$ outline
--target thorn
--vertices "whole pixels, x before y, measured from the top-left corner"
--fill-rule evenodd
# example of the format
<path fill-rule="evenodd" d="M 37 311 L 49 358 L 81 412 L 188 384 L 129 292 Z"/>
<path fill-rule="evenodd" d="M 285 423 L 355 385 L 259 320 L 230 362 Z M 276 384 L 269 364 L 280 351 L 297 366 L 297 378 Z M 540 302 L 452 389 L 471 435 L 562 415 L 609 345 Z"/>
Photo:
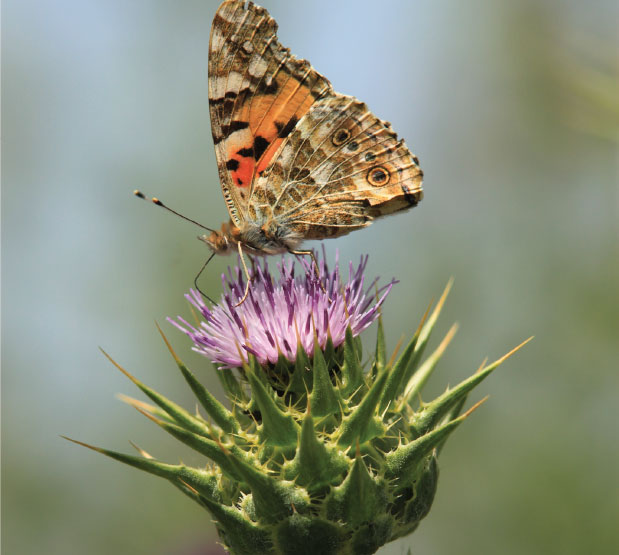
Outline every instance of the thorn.
<path fill-rule="evenodd" d="M 250 371 L 251 371 L 248 361 L 244 356 L 241 346 L 235 338 L 235 346 L 236 346 L 240 361 L 241 361 L 242 367 L 245 372 L 246 373 Z M 247 339 L 246 342 L 247 346 L 251 348 L 251 344 L 250 344 Z"/>
<path fill-rule="evenodd" d="M 489 366 L 497 366 L 501 364 L 524 346 L 534 338 L 534 336 L 531 336 L 509 352 L 498 359 L 493 363 Z"/>
<path fill-rule="evenodd" d="M 138 385 L 139 381 L 115 361 L 103 348 L 99 347 L 100 350 L 109 361 L 128 378 L 135 384 Z"/>
<path fill-rule="evenodd" d="M 182 362 L 173 349 L 170 343 L 159 325 L 155 320 L 155 324 L 170 353 L 174 359 L 177 364 L 182 364 Z"/>
<path fill-rule="evenodd" d="M 105 450 L 89 444 L 73 439 L 63 435 L 59 436 L 66 440 L 76 444 L 87 448 L 102 454 L 105 454 Z"/>
<path fill-rule="evenodd" d="M 433 354 L 440 357 L 444 352 L 455 335 L 459 328 L 458 323 L 454 323 Z"/>
<path fill-rule="evenodd" d="M 153 409 L 157 409 L 153 405 L 146 403 L 126 395 L 120 393 L 115 396 L 123 402 L 138 410 L 142 410 L 150 413 Z"/>
<path fill-rule="evenodd" d="M 195 417 L 198 418 L 210 426 L 212 421 L 210 417 L 209 415 L 208 419 L 203 416 L 200 410 L 200 406 L 198 402 L 196 402 L 195 405 Z"/>
<path fill-rule="evenodd" d="M 443 293 L 442 294 L 435 308 L 435 312 L 440 312 L 454 283 L 454 279 L 455 278 L 451 277 L 448 282 Z"/>
<path fill-rule="evenodd" d="M 427 319 L 431 309 L 432 305 L 434 302 L 434 298 L 432 298 L 415 332 L 414 336 L 419 336 L 424 325 Z"/>
<path fill-rule="evenodd" d="M 388 368 L 392 368 L 398 353 L 402 345 L 405 336 L 401 336 L 386 366 Z"/>
<path fill-rule="evenodd" d="M 153 415 L 146 411 L 141 409 L 142 408 L 135 407 L 138 412 L 139 412 L 150 420 L 159 425 L 163 424 L 163 420 L 157 418 Z"/>
<path fill-rule="evenodd" d="M 200 495 L 199 492 L 185 481 L 183 479 L 179 478 L 179 482 L 180 482 L 195 495 L 198 496 Z"/>
<path fill-rule="evenodd" d="M 214 440 L 226 456 L 230 456 L 231 454 L 229 450 L 225 447 L 218 436 L 217 435 L 214 439 Z"/>
<path fill-rule="evenodd" d="M 463 415 L 459 418 L 463 420 L 466 418 L 471 414 L 484 403 L 488 400 L 489 396 L 486 396 L 474 405 L 463 414 Z"/>
<path fill-rule="evenodd" d="M 488 360 L 488 357 L 485 357 L 481 364 L 478 368 L 475 373 L 476 374 L 482 371 L 486 364 Z"/>
<path fill-rule="evenodd" d="M 131 441 L 129 441 L 129 442 L 134 449 L 136 449 L 141 456 L 147 459 L 154 459 L 154 457 Z"/>
<path fill-rule="evenodd" d="M 446 301 L 450 291 L 453 286 L 454 281 L 454 277 L 452 276 L 451 276 L 448 281 L 444 291 L 439 300 L 437 306 L 439 306 L 442 308 Z"/>
<path fill-rule="evenodd" d="M 384 410 L 380 416 L 381 419 L 384 420 L 385 416 L 394 400 L 390 399 L 387 404 Z"/>

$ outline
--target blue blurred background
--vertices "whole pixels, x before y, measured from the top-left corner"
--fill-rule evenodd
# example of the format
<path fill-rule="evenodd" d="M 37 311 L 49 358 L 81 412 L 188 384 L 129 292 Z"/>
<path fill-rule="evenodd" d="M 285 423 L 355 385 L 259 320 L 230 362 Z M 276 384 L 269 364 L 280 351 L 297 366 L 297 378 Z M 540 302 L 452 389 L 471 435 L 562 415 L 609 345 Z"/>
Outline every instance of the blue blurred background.
<path fill-rule="evenodd" d="M 369 274 L 401 280 L 383 309 L 390 346 L 413 331 L 428 303 L 453 275 L 456 282 L 434 341 L 456 320 L 462 327 L 429 386 L 426 399 L 471 373 L 485 356 L 498 357 L 531 334 L 537 338 L 480 387 L 474 400 L 488 394 L 492 397 L 451 439 L 442 455 L 442 473 L 434 509 L 415 534 L 382 549 L 382 554 L 403 554 L 410 545 L 416 554 L 618 553 L 619 383 L 619 222 L 617 168 L 619 117 L 618 4 L 614 1 L 457 0 L 264 2 L 280 25 L 280 40 L 330 78 L 338 91 L 358 96 L 405 138 L 425 169 L 425 199 L 418 208 L 326 245 L 331 259 L 338 248 L 343 261 L 371 253 Z M 216 228 L 227 216 L 219 187 L 209 126 L 206 73 L 209 30 L 217 1 L 115 0 L 4 0 L 2 7 L 2 551 L 6 554 L 207 554 L 217 539 L 208 515 L 166 483 L 59 439 L 60 434 L 130 453 L 130 439 L 160 459 L 200 464 L 198 459 L 113 396 L 136 391 L 98 352 L 99 344 L 135 375 L 192 409 L 194 404 L 152 323 L 161 321 L 178 351 L 216 392 L 220 392 L 209 363 L 191 352 L 187 340 L 163 321 L 167 315 L 190 314 L 183 297 L 208 252 L 195 238 L 198 229 L 131 197 L 133 188 L 158 196 L 180 212 Z M 219 292 L 219 275 L 232 260 L 219 258 L 209 266 L 204 287 Z"/>

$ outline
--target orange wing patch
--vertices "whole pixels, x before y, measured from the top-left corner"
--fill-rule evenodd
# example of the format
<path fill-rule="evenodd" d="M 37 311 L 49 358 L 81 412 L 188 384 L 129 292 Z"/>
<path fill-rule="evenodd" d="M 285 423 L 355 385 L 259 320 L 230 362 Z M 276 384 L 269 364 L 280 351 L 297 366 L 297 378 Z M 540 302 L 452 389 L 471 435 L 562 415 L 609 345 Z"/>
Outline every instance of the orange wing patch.
<path fill-rule="evenodd" d="M 242 121 L 247 121 L 249 125 L 246 131 L 226 143 L 226 167 L 230 172 L 233 182 L 240 187 L 247 187 L 269 164 L 284 140 L 315 101 L 309 88 L 290 78 L 277 95 L 256 96 L 251 103 L 246 104 L 236 117 Z"/>
<path fill-rule="evenodd" d="M 262 7 L 239 0 L 228 0 L 221 5 L 214 19 L 211 35 L 209 59 L 209 98 L 212 128 L 222 188 L 232 218 L 237 225 L 245 219 L 247 206 L 256 177 L 268 166 L 284 140 L 317 99 L 332 91 L 329 81 L 314 70 L 307 61 L 298 59 L 279 43 L 276 36 L 277 24 Z"/>
<path fill-rule="evenodd" d="M 268 110 L 258 125 L 256 132 L 256 137 L 264 137 L 268 145 L 262 154 L 256 158 L 257 165 L 255 170 L 260 174 L 268 165 L 286 137 L 291 133 L 300 119 L 307 113 L 314 102 L 315 98 L 308 87 L 295 79 L 288 79 L 285 83 L 277 97 L 261 99 L 261 103 L 268 106 Z M 253 128 L 255 121 L 250 120 L 250 127 Z M 259 115 L 260 110 L 256 110 Z"/>

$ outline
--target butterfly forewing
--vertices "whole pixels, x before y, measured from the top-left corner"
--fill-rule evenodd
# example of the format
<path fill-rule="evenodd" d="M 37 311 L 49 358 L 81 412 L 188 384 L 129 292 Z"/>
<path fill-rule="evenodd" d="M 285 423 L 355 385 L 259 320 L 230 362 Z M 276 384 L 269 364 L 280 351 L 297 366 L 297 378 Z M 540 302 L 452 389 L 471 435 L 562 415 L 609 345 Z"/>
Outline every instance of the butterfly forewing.
<path fill-rule="evenodd" d="M 277 25 L 264 8 L 238 0 L 227 0 L 219 7 L 212 25 L 209 58 L 209 97 L 212 129 L 222 188 L 232 221 L 239 230 L 238 240 L 257 252 L 275 252 L 291 248 L 282 238 L 289 237 L 296 241 L 338 236 L 368 225 L 374 218 L 409 208 L 422 199 L 422 174 L 417 160 L 385 121 L 378 119 L 360 100 L 334 92 L 328 80 L 313 69 L 307 61 L 298 59 L 279 43 L 276 36 Z"/>
<path fill-rule="evenodd" d="M 277 25 L 264 8 L 238 0 L 229 0 L 222 4 L 216 14 L 212 25 L 209 56 L 209 98 L 212 129 L 222 188 L 232 220 L 238 225 L 247 218 L 246 209 L 255 179 L 269 164 L 278 148 L 317 99 L 332 90 L 329 81 L 314 70 L 307 61 L 298 59 L 279 43 L 276 36 Z"/>

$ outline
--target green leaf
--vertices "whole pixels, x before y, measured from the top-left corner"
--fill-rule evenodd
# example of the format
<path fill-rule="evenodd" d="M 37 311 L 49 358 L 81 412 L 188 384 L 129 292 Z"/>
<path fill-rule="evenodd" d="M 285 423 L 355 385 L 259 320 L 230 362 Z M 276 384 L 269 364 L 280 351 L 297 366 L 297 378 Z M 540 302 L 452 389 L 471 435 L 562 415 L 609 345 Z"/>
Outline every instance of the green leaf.
<path fill-rule="evenodd" d="M 312 378 L 313 378 L 311 370 L 312 366 L 308 356 L 300 341 L 297 343 L 297 350 L 293 373 L 290 379 L 290 390 L 298 394 L 301 394 L 311 390 L 312 386 Z"/>
<path fill-rule="evenodd" d="M 230 552 L 236 555 L 254 555 L 258 553 L 266 555 L 274 554 L 268 530 L 252 522 L 239 510 L 233 507 L 214 502 L 208 499 L 204 499 L 204 504 L 214 517 L 222 538 Z"/>
<path fill-rule="evenodd" d="M 314 355 L 313 360 L 313 386 L 310 398 L 312 411 L 315 417 L 320 417 L 326 416 L 340 412 L 339 397 L 332 383 L 325 359 L 317 341 L 315 341 Z"/>
<path fill-rule="evenodd" d="M 235 376 L 232 369 L 220 370 L 216 368 L 216 374 L 228 398 L 233 404 L 245 404 L 249 401 L 239 381 Z"/>
<path fill-rule="evenodd" d="M 335 366 L 337 358 L 336 351 L 331 337 L 329 333 L 323 352 L 323 354 L 325 361 L 325 363 L 328 368 L 332 368 Z M 315 345 L 319 342 L 315 341 Z"/>
<path fill-rule="evenodd" d="M 374 377 L 382 372 L 387 364 L 386 345 L 382 315 L 379 315 L 378 320 L 375 354 L 374 364 L 372 369 L 372 373 Z"/>
<path fill-rule="evenodd" d="M 421 435 L 438 423 L 450 409 L 459 403 L 462 398 L 466 395 L 508 358 L 530 341 L 533 338 L 529 338 L 511 351 L 493 363 L 486 367 L 481 369 L 476 373 L 453 388 L 448 390 L 436 399 L 424 405 L 423 409 L 416 414 L 412 426 Z"/>
<path fill-rule="evenodd" d="M 384 434 L 385 429 L 381 419 L 376 417 L 376 410 L 388 375 L 385 371 L 382 375 L 378 376 L 361 402 L 352 412 L 342 420 L 337 440 L 337 444 L 344 448 L 348 448 L 355 444 L 356 441 L 363 443 L 373 438 Z"/>
<path fill-rule="evenodd" d="M 305 511 L 309 503 L 309 497 L 305 489 L 295 486 L 292 482 L 282 480 L 267 474 L 263 468 L 237 457 L 230 457 L 230 463 L 245 483 L 249 486 L 256 509 L 256 513 L 264 523 L 274 523 L 292 514 L 293 510 Z"/>
<path fill-rule="evenodd" d="M 256 368 L 259 373 L 260 368 L 256 361 L 252 368 L 247 367 L 246 372 L 252 393 L 252 399 L 258 406 L 261 414 L 262 422 L 260 429 L 261 437 L 266 444 L 273 447 L 279 447 L 288 448 L 296 446 L 299 431 L 299 427 L 290 414 L 285 413 L 285 408 L 280 408 L 281 402 L 276 402 L 265 386 L 259 379 L 256 374 Z M 250 359 L 255 361 L 255 356 Z"/>
<path fill-rule="evenodd" d="M 360 387 L 364 384 L 363 377 L 363 369 L 361 365 L 357 347 L 350 326 L 346 328 L 345 342 L 343 347 L 344 351 L 344 361 L 342 369 L 342 378 L 343 384 L 342 391 L 344 396 L 348 397 Z"/>
<path fill-rule="evenodd" d="M 386 385 L 382 393 L 379 412 L 383 413 L 387 407 L 394 401 L 399 392 L 402 380 L 410 365 L 415 363 L 414 355 L 419 336 L 420 330 L 419 328 L 409 343 L 392 368 L 388 373 Z"/>
<path fill-rule="evenodd" d="M 192 390 L 194 394 L 209 416 L 220 426 L 222 430 L 228 433 L 239 433 L 239 424 L 233 414 L 229 411 L 200 383 L 177 355 L 168 340 L 159 326 L 157 325 L 158 330 L 183 376 Z"/>
<path fill-rule="evenodd" d="M 294 459 L 284 465 L 284 475 L 286 479 L 294 481 L 298 484 L 307 488 L 310 493 L 321 490 L 325 487 L 337 481 L 349 466 L 348 460 L 339 449 L 328 449 L 318 437 L 313 424 L 312 411 L 309 407 L 303 420 L 298 448 Z"/>
<path fill-rule="evenodd" d="M 385 456 L 385 475 L 387 479 L 395 480 L 399 487 L 411 485 L 418 479 L 418 468 L 428 454 L 441 443 L 476 409 L 487 399 L 483 399 L 460 417 L 437 428 L 406 444 L 401 445 Z"/>
<path fill-rule="evenodd" d="M 382 514 L 386 511 L 387 503 L 387 497 L 385 491 L 385 484 L 381 484 L 371 476 L 360 454 L 358 452 L 351 470 L 342 484 L 332 489 L 326 501 L 327 505 L 327 517 L 334 521 L 341 520 L 349 523 L 351 527 L 356 528 L 365 522 L 371 522 L 377 514 Z"/>
<path fill-rule="evenodd" d="M 429 356 L 412 376 L 409 380 L 404 389 L 403 398 L 403 402 L 411 403 L 416 396 L 418 395 L 430 376 L 456 332 L 458 327 L 456 324 L 454 324 L 436 350 Z"/>
<path fill-rule="evenodd" d="M 210 437 L 211 433 L 208 427 L 202 420 L 195 417 L 178 405 L 144 384 L 128 372 L 117 363 L 101 348 L 102 352 L 111 363 L 135 384 L 139 388 L 154 402 L 160 407 L 181 426 L 205 437 Z"/>
<path fill-rule="evenodd" d="M 315 516 L 309 517 L 295 513 L 278 525 L 275 530 L 275 541 L 278 555 L 340 555 L 346 538 L 345 532 L 340 525 L 332 523 Z"/>
<path fill-rule="evenodd" d="M 217 488 L 217 481 L 212 472 L 188 467 L 182 464 L 174 465 L 163 463 L 154 459 L 134 456 L 93 446 L 67 437 L 60 436 L 71 442 L 87 448 L 135 468 L 166 479 L 170 481 L 177 486 L 182 486 L 184 493 L 188 493 L 187 485 L 201 496 L 216 501 L 218 497 Z M 193 495 L 194 500 L 199 501 L 195 495 Z"/>
<path fill-rule="evenodd" d="M 239 450 L 233 447 L 225 448 L 219 441 L 215 441 L 193 433 L 179 426 L 157 419 L 153 416 L 146 413 L 142 413 L 177 439 L 210 459 L 218 465 L 224 473 L 228 474 L 232 478 L 238 480 L 240 476 L 235 473 L 233 467 L 229 464 L 230 456 L 230 450 L 233 450 L 234 456 L 240 457 L 244 457 Z"/>
<path fill-rule="evenodd" d="M 426 321 L 427 312 L 426 312 L 415 335 L 417 336 L 416 343 L 412 356 L 404 369 L 402 376 L 397 389 L 397 395 L 401 394 L 404 384 L 408 383 L 416 371 L 419 362 L 442 309 L 453 284 L 453 279 L 450 279 L 434 309 L 429 317 Z"/>

